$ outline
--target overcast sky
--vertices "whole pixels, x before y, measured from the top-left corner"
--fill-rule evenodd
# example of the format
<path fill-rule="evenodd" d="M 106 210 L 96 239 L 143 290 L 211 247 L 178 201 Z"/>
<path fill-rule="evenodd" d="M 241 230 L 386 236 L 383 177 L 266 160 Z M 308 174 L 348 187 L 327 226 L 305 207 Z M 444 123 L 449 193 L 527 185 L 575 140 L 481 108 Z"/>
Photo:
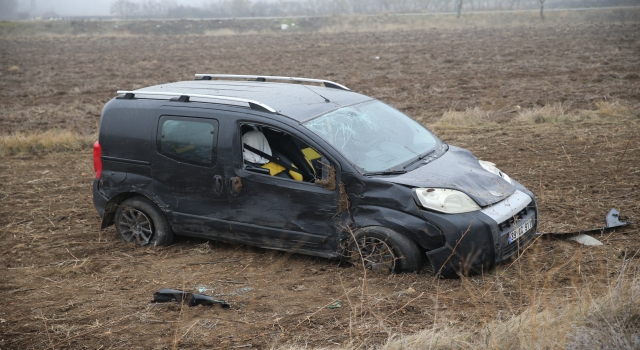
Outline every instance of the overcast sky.
<path fill-rule="evenodd" d="M 35 0 L 36 8 L 36 14 L 39 15 L 49 11 L 53 11 L 62 16 L 75 16 L 98 15 L 110 15 L 110 5 L 115 0 Z M 186 5 L 199 6 L 208 1 L 200 0 L 175 0 L 176 3 Z M 31 0 L 18 0 L 19 11 L 29 11 L 31 4 Z M 130 0 L 141 4 L 142 0 Z"/>

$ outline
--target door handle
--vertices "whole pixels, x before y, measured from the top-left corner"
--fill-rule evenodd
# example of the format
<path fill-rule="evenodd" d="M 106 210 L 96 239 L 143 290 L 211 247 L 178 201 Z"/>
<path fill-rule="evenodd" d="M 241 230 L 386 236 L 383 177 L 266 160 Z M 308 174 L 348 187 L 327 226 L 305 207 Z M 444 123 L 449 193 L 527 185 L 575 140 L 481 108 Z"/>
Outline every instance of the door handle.
<path fill-rule="evenodd" d="M 214 193 L 217 194 L 222 194 L 223 190 L 223 180 L 222 176 L 218 175 L 217 175 L 215 176 L 214 177 Z"/>
<path fill-rule="evenodd" d="M 229 193 L 233 196 L 237 196 L 240 194 L 242 187 L 242 183 L 240 178 L 238 177 L 231 177 L 229 180 Z"/>

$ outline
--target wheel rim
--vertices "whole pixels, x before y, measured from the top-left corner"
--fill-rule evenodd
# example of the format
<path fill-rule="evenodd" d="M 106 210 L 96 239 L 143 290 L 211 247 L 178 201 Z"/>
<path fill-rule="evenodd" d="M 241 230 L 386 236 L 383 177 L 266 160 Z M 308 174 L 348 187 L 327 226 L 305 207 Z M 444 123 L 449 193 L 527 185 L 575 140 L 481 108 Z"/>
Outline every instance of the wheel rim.
<path fill-rule="evenodd" d="M 151 219 L 143 212 L 134 208 L 125 208 L 122 213 L 119 224 L 120 228 L 120 233 L 123 239 L 128 242 L 135 240 L 139 245 L 143 246 L 148 244 L 153 235 L 153 229 Z"/>
<path fill-rule="evenodd" d="M 368 237 L 364 236 L 356 241 L 355 251 L 352 252 L 352 262 L 356 265 L 362 266 L 364 264 L 365 269 L 370 270 L 374 272 L 386 274 L 393 273 L 396 269 L 396 263 L 397 259 L 391 247 L 383 240 L 373 237 Z"/>

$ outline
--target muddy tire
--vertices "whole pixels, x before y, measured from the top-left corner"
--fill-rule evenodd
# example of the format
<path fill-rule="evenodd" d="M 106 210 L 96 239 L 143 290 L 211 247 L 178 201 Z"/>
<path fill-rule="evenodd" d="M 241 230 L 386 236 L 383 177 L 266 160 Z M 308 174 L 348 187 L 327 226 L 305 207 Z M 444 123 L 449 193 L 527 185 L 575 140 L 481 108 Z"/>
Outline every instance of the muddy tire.
<path fill-rule="evenodd" d="M 422 265 L 422 259 L 420 251 L 415 243 L 408 238 L 390 229 L 382 227 L 369 227 L 357 230 L 349 244 L 347 253 L 348 259 L 354 266 L 361 268 L 365 268 L 376 273 L 387 274 L 398 272 L 415 272 L 419 271 Z"/>
<path fill-rule="evenodd" d="M 126 200 L 118 206 L 115 216 L 115 224 L 116 230 L 121 238 L 126 242 L 136 242 L 137 245 L 144 247 L 162 246 L 170 244 L 173 239 L 173 233 L 163 214 L 152 202 L 145 198 L 139 197 L 135 197 Z"/>

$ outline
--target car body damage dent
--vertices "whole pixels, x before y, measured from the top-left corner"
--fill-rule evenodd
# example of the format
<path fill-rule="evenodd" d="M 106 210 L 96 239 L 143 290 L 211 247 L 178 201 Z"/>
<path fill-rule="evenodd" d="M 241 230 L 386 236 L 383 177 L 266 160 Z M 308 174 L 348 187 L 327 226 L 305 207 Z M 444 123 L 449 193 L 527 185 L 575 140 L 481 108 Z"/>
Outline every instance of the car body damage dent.
<path fill-rule="evenodd" d="M 332 191 L 336 189 L 336 172 L 334 167 L 326 163 L 321 163 L 327 174 L 326 178 L 315 180 L 315 183 L 330 191 Z"/>
<path fill-rule="evenodd" d="M 482 207 L 498 202 L 511 195 L 515 190 L 515 186 L 503 179 L 485 170 L 479 163 L 477 159 L 470 151 L 453 146 L 450 146 L 448 151 L 438 158 L 425 165 L 407 173 L 397 176 L 382 178 L 387 181 L 414 187 L 427 188 L 445 188 L 458 190 L 468 195 Z"/>
<path fill-rule="evenodd" d="M 340 189 L 340 198 L 338 204 L 338 213 L 344 212 L 349 210 L 350 204 L 349 197 L 346 191 L 344 183 L 341 182 L 339 187 Z"/>
<path fill-rule="evenodd" d="M 356 174 L 342 173 L 346 191 L 349 195 L 351 208 L 350 215 L 354 228 L 361 228 L 371 226 L 381 226 L 390 228 L 410 238 L 424 249 L 429 250 L 435 249 L 444 245 L 444 240 L 440 229 L 424 219 L 422 214 L 411 195 L 411 189 L 406 186 L 389 182 L 376 178 L 370 178 L 365 182 Z"/>

